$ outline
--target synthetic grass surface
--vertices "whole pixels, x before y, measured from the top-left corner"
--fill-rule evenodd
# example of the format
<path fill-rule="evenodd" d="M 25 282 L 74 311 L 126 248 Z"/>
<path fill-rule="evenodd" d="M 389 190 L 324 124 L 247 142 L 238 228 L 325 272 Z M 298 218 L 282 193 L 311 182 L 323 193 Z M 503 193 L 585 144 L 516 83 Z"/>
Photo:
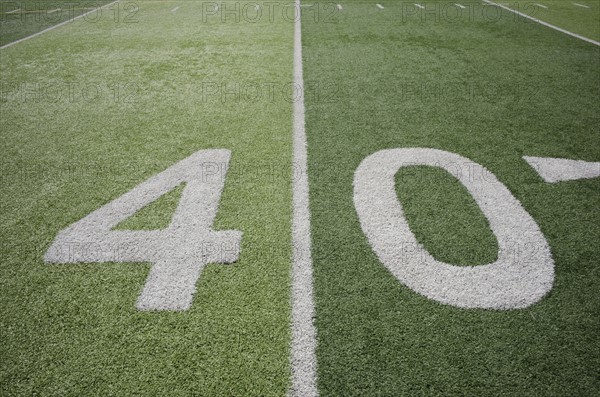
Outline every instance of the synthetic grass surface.
<path fill-rule="evenodd" d="M 282 396 L 289 384 L 289 287 L 291 195 L 291 103 L 278 94 L 292 79 L 292 24 L 282 21 L 241 24 L 216 18 L 203 21 L 201 2 L 139 2 L 138 24 L 116 24 L 109 18 L 93 24 L 80 20 L 1 51 L 3 95 L 1 106 L 2 180 L 0 299 L 0 382 L 2 395 L 125 395 L 229 395 Z M 241 259 L 233 265 L 208 265 L 200 278 L 191 310 L 183 312 L 139 312 L 134 306 L 151 267 L 144 263 L 121 263 L 45 265 L 42 256 L 59 231 L 194 152 L 213 148 L 230 149 L 232 157 L 214 229 L 243 231 Z M 168 194 L 119 226 L 158 228 L 170 219 L 175 200 Z M 238 83 L 274 84 L 278 91 L 274 99 L 251 100 L 204 89 L 215 85 L 231 90 Z"/>
<path fill-rule="evenodd" d="M 81 20 L 0 52 L 2 166 L 0 299 L 0 395 L 284 395 L 288 389 L 291 172 L 291 136 L 292 20 L 279 18 L 252 23 L 208 11 L 204 2 L 139 2 L 138 23 L 126 24 L 104 17 L 94 24 Z M 597 375 L 600 354 L 597 262 L 600 218 L 599 179 L 546 184 L 520 156 L 527 155 L 600 161 L 598 98 L 600 91 L 598 48 L 504 12 L 499 20 L 484 16 L 456 21 L 423 19 L 403 14 L 412 3 L 385 3 L 384 11 L 367 2 L 344 2 L 340 13 L 329 3 L 305 8 L 303 21 L 304 69 L 319 351 L 319 387 L 322 396 L 425 395 L 597 395 L 600 391 Z M 433 302 L 404 287 L 377 261 L 360 228 L 352 201 L 352 177 L 361 159 L 382 148 L 431 147 L 455 152 L 487 167 L 507 186 L 539 224 L 550 245 L 555 261 L 556 282 L 550 294 L 530 309 L 502 312 L 458 309 Z M 214 229 L 244 231 L 241 260 L 232 265 L 210 265 L 203 271 L 191 310 L 180 313 L 146 313 L 135 310 L 135 301 L 148 275 L 149 265 L 132 263 L 47 265 L 41 259 L 57 232 L 199 149 L 228 148 L 233 154 Z M 436 258 L 457 265 L 479 265 L 495 260 L 498 245 L 482 214 L 464 188 L 447 172 L 416 166 L 396 175 L 396 188 L 414 234 Z M 117 229 L 153 229 L 167 226 L 182 188 L 177 188 L 120 224 Z"/>
<path fill-rule="evenodd" d="M 600 94 L 600 48 L 536 24 L 518 22 L 511 17 L 493 21 L 481 17 L 463 22 L 400 20 L 403 3 L 388 3 L 382 11 L 373 3 L 345 1 L 335 23 L 324 23 L 306 15 L 303 20 L 304 74 L 328 83 L 331 88 L 325 100 L 307 98 L 307 127 L 318 334 L 319 386 L 322 396 L 471 395 L 555 396 L 596 395 L 600 391 L 597 374 L 600 340 L 597 332 L 600 315 L 598 264 L 600 229 L 600 179 L 546 184 L 521 157 L 529 155 L 600 161 L 600 116 L 597 105 Z M 555 262 L 555 284 L 550 294 L 528 309 L 509 311 L 465 310 L 439 304 L 420 296 L 397 281 L 377 259 L 362 232 L 352 200 L 354 171 L 365 157 L 379 150 L 398 147 L 429 147 L 457 153 L 486 167 L 500 179 L 535 219 L 549 243 Z M 445 171 L 418 168 L 396 178 L 398 195 L 405 207 L 409 225 L 434 257 L 456 265 L 489 263 L 495 259 L 497 245 L 485 219 L 463 187 Z M 458 170 L 469 172 L 465 165 L 456 164 Z"/>
<path fill-rule="evenodd" d="M 532 2 L 530 1 L 497 1 L 496 2 L 510 7 L 516 10 L 559 27 L 597 41 L 600 41 L 600 1 L 596 0 L 569 1 L 563 0 L 544 0 Z M 575 5 L 575 3 L 589 7 L 587 8 Z M 546 8 L 540 7 L 540 5 L 548 7 Z"/>
<path fill-rule="evenodd" d="M 112 0 L 78 1 L 28 0 L 0 0 L 0 46 L 17 40 L 62 22 L 72 19 L 97 7 L 110 3 Z M 137 23 L 136 15 L 141 1 L 125 1 L 111 7 L 93 12 L 81 19 L 87 23 L 94 24 L 103 19 L 110 19 L 117 23 Z"/>

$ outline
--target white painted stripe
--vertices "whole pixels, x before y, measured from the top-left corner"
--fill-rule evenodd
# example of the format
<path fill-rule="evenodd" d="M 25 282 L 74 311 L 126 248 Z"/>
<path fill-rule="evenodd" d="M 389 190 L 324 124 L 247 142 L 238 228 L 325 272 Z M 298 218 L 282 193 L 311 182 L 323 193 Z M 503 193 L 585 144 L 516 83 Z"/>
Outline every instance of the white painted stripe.
<path fill-rule="evenodd" d="M 511 8 L 500 4 L 495 3 L 489 0 L 481 0 L 485 3 L 499 7 L 514 13 L 518 15 L 536 22 L 540 24 L 579 39 L 595 45 L 600 46 L 600 42 L 593 40 L 561 28 L 538 19 L 522 13 Z"/>
<path fill-rule="evenodd" d="M 47 12 L 48 14 L 56 12 L 62 10 L 59 8 L 55 9 L 54 9 Z"/>
<path fill-rule="evenodd" d="M 415 3 L 414 5 L 419 8 L 421 9 L 425 9 L 425 7 L 420 4 Z"/>
<path fill-rule="evenodd" d="M 337 8 L 338 10 L 342 10 L 342 5 L 338 4 L 337 4 Z"/>
<path fill-rule="evenodd" d="M 1 50 L 22 42 L 38 36 L 57 28 L 72 22 L 100 9 L 106 8 L 114 4 L 119 2 L 121 0 L 116 0 L 112 2 L 100 7 L 94 9 L 78 16 L 68 20 L 52 26 L 39 32 L 37 32 L 31 35 L 15 41 L 4 45 L 0 47 L 0 51 Z"/>
<path fill-rule="evenodd" d="M 463 9 L 467 8 L 465 6 L 461 4 L 455 3 L 456 6 L 462 9 Z"/>
<path fill-rule="evenodd" d="M 550 158 L 522 156 L 529 164 L 540 176 L 546 183 L 555 183 L 565 181 L 584 179 L 595 178 L 600 177 L 600 162 L 589 162 L 578 160 L 574 160 L 558 158 Z"/>
<path fill-rule="evenodd" d="M 174 8 L 170 11 L 172 12 L 176 12 L 179 8 L 179 6 L 178 6 Z"/>
<path fill-rule="evenodd" d="M 376 4 L 377 7 L 381 9 L 385 9 L 384 8 L 381 4 Z"/>
<path fill-rule="evenodd" d="M 587 8 L 587 9 L 591 8 L 589 6 L 577 3 L 573 3 L 573 5 L 580 7 Z"/>
<path fill-rule="evenodd" d="M 291 328 L 292 334 L 290 363 L 291 367 L 291 386 L 290 395 L 296 397 L 315 397 L 319 395 L 317 387 L 317 371 L 316 350 L 317 342 L 314 322 L 313 275 L 311 249 L 310 217 L 309 202 L 309 190 L 307 170 L 307 143 L 305 129 L 305 117 L 304 96 L 293 103 L 293 164 L 300 168 L 300 175 L 293 175 L 292 262 L 292 289 L 291 293 L 292 319 Z M 300 87 L 300 92 L 304 92 L 303 83 L 302 49 L 301 34 L 301 18 L 296 18 L 294 29 L 294 82 L 296 87 Z M 300 0 L 295 0 L 296 7 L 300 5 Z"/>
<path fill-rule="evenodd" d="M 548 7 L 544 5 L 536 3 L 533 4 L 536 6 L 542 8 L 547 9 Z"/>
<path fill-rule="evenodd" d="M 6 14 L 10 14 L 15 13 L 21 10 L 20 8 L 7 12 L 6 13 Z"/>

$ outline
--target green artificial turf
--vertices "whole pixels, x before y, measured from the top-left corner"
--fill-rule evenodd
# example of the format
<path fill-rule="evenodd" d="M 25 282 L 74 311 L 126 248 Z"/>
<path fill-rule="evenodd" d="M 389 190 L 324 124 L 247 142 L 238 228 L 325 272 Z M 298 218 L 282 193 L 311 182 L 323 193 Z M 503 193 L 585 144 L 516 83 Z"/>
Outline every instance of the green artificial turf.
<path fill-rule="evenodd" d="M 166 229 L 170 223 L 178 204 L 186 184 L 183 183 L 162 196 L 155 201 L 144 207 L 132 216 L 120 223 L 112 230 L 153 230 Z"/>
<path fill-rule="evenodd" d="M 307 97 L 306 110 L 318 335 L 319 388 L 322 396 L 550 396 L 597 395 L 600 390 L 597 374 L 600 363 L 598 326 L 600 314 L 598 264 L 600 233 L 600 178 L 547 185 L 521 157 L 525 155 L 600 161 L 600 114 L 597 107 L 600 94 L 600 48 L 537 24 L 522 23 L 509 16 L 496 21 L 482 18 L 460 21 L 401 19 L 406 2 L 385 3 L 382 11 L 369 2 L 347 1 L 332 24 L 306 16 L 303 20 L 304 79 L 330 89 L 319 97 Z M 454 152 L 484 166 L 501 180 L 537 222 L 549 243 L 555 263 L 555 281 L 552 291 L 538 303 L 526 309 L 509 311 L 469 310 L 443 305 L 417 294 L 394 278 L 376 257 L 362 231 L 353 203 L 353 176 L 363 158 L 381 149 L 423 147 Z M 457 180 L 442 171 L 420 166 L 405 176 L 397 174 L 396 186 L 412 231 L 434 257 L 456 265 L 488 263 L 496 258 L 497 243 L 481 212 Z M 427 1 L 430 8 L 440 3 Z"/>
<path fill-rule="evenodd" d="M 432 252 L 437 260 L 461 266 L 472 266 L 491 263 L 497 260 L 498 246 L 496 239 L 490 229 L 487 221 L 464 186 L 447 172 L 437 168 L 427 167 L 407 167 L 396 173 L 396 185 L 398 198 L 402 205 L 412 231 L 428 252 Z"/>
<path fill-rule="evenodd" d="M 600 1 L 596 0 L 566 1 L 568 0 L 542 0 L 534 2 L 509 0 L 510 1 L 495 1 L 518 11 L 572 32 L 600 42 Z M 574 4 L 575 3 L 586 6 L 590 8 L 581 7 Z M 546 6 L 547 8 L 540 7 L 540 5 Z"/>
<path fill-rule="evenodd" d="M 206 87 L 234 89 L 235 84 L 273 84 L 281 91 L 292 79 L 293 25 L 283 20 L 242 23 L 217 17 L 203 21 L 202 2 L 139 2 L 138 24 L 116 24 L 108 18 L 93 24 L 80 20 L 0 51 L 2 93 L 0 129 L 2 138 L 2 184 L 0 292 L 0 395 L 15 396 L 203 395 L 280 396 L 287 392 L 289 381 L 291 162 L 291 102 L 279 95 L 255 100 L 233 95 L 207 94 Z M 241 230 L 243 235 L 240 260 L 231 265 L 209 264 L 202 273 L 191 309 L 184 312 L 140 312 L 134 306 L 150 269 L 149 263 L 117 263 L 45 264 L 42 257 L 59 231 L 195 152 L 215 148 L 229 149 L 233 153 L 213 230 Z M 168 194 L 120 225 L 129 228 L 161 228 L 170 218 L 178 198 Z"/>
<path fill-rule="evenodd" d="M 70 20 L 96 8 L 112 2 L 112 0 L 101 0 L 87 1 L 79 0 L 67 1 L 45 0 L 0 0 L 0 46 L 28 36 L 62 22 Z M 95 24 L 102 20 L 106 20 L 116 24 L 137 23 L 136 10 L 142 2 L 136 1 L 129 1 L 116 4 L 99 11 L 95 11 L 79 19 L 88 24 Z"/>
<path fill-rule="evenodd" d="M 83 396 L 134 395 L 205 396 L 284 396 L 289 388 L 291 211 L 292 141 L 292 65 L 293 21 L 276 5 L 272 20 L 263 5 L 262 19 L 255 21 L 249 8 L 238 17 L 209 9 L 210 1 L 135 1 L 135 19 L 130 8 L 109 8 L 95 23 L 83 18 L 0 52 L 0 133 L 2 138 L 0 236 L 0 396 Z M 412 2 L 385 2 L 383 11 L 366 1 L 347 1 L 339 12 L 332 2 L 303 7 L 303 48 L 311 212 L 318 337 L 318 383 L 321 396 L 567 396 L 600 394 L 599 300 L 600 178 L 547 185 L 521 157 L 525 155 L 600 161 L 599 48 L 508 13 L 466 14 L 457 19 L 420 15 Z M 555 263 L 555 284 L 550 294 L 528 309 L 510 311 L 466 310 L 438 304 L 401 285 L 377 259 L 362 232 L 352 200 L 354 171 L 365 157 L 379 150 L 400 147 L 429 147 L 457 153 L 486 167 L 503 182 L 537 222 L 550 245 Z M 195 152 L 220 147 L 233 153 L 213 230 L 243 231 L 241 259 L 230 265 L 210 264 L 203 271 L 191 309 L 184 312 L 140 312 L 134 307 L 151 265 L 139 263 L 44 264 L 43 256 L 59 231 Z M 406 168 L 396 175 L 396 190 L 411 229 L 421 244 L 437 259 L 462 267 L 494 262 L 499 247 L 486 219 L 464 187 L 446 171 L 423 166 Z M 550 9 L 531 15 L 598 40 L 598 2 L 581 0 L 591 11 L 569 7 L 570 2 L 542 0 Z M 168 225 L 184 188 L 182 184 L 115 227 L 122 230 L 158 230 Z M 30 14 L 8 16 L 2 0 L 0 45 L 58 23 L 32 23 Z M 241 9 L 251 3 L 218 2 L 220 9 Z M 439 10 L 454 3 L 427 1 L 426 6 Z M 482 2 L 468 2 L 480 10 Z"/>

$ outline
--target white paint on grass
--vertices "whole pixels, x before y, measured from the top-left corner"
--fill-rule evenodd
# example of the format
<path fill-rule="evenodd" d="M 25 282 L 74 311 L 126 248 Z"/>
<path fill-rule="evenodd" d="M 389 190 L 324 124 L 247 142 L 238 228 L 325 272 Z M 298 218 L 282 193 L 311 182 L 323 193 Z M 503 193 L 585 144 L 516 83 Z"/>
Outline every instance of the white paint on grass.
<path fill-rule="evenodd" d="M 600 177 L 600 162 L 589 162 L 578 160 L 573 160 L 558 158 L 547 158 L 539 157 L 525 156 L 523 157 L 532 168 L 534 168 L 544 181 L 548 183 L 556 183 L 562 181 L 585 179 Z"/>
<path fill-rule="evenodd" d="M 549 7 L 546 6 L 538 3 L 534 3 L 535 6 L 546 9 Z"/>
<path fill-rule="evenodd" d="M 10 11 L 6 12 L 6 14 L 12 14 L 17 12 L 21 10 L 19 7 L 18 9 L 17 9 Z"/>
<path fill-rule="evenodd" d="M 341 4 L 337 4 L 337 9 L 341 11 L 343 9 Z"/>
<path fill-rule="evenodd" d="M 554 264 L 547 242 L 533 218 L 525 211 L 519 202 L 497 178 L 483 167 L 457 154 L 435 149 L 411 148 L 380 150 L 364 159 L 356 170 L 354 180 L 354 202 L 362 229 L 379 259 L 398 280 L 416 292 L 441 303 L 464 308 L 481 308 L 503 310 L 527 307 L 537 302 L 552 289 L 554 275 Z M 417 165 L 438 167 L 450 172 L 465 164 L 479 168 L 478 172 L 460 174 L 456 176 L 469 192 L 489 222 L 490 227 L 498 242 L 498 259 L 493 263 L 477 266 L 457 266 L 438 261 L 420 244 L 410 229 L 395 189 L 395 175 L 401 167 Z M 485 175 L 485 178 L 473 178 L 472 175 Z"/>
<path fill-rule="evenodd" d="M 153 265 L 144 287 L 138 298 L 137 305 L 138 310 L 164 310 L 177 311 L 186 310 L 191 306 L 197 281 L 207 263 L 230 263 L 238 260 L 242 235 L 241 231 L 213 231 L 212 225 L 217 212 L 230 157 L 229 150 L 203 150 L 195 153 L 142 183 L 123 195 L 112 201 L 61 231 L 45 255 L 46 263 L 117 262 L 149 262 Z M 182 183 L 186 183 L 178 206 L 168 227 L 163 230 L 133 231 L 112 229 L 144 207 L 150 204 Z"/>
<path fill-rule="evenodd" d="M 376 6 L 380 9 L 384 9 L 384 7 L 380 4 L 376 4 Z"/>
<path fill-rule="evenodd" d="M 293 103 L 293 163 L 302 170 L 299 175 L 293 175 L 292 254 L 292 282 L 291 301 L 292 311 L 291 330 L 292 334 L 290 363 L 291 367 L 291 386 L 290 395 L 296 397 L 315 397 L 319 395 L 317 387 L 317 370 L 316 351 L 317 341 L 314 321 L 315 313 L 313 293 L 313 276 L 311 246 L 309 197 L 309 190 L 307 170 L 307 144 L 305 128 L 305 115 L 304 98 L 302 96 Z M 303 76 L 301 30 L 301 18 L 296 18 L 294 28 L 294 84 L 304 93 Z M 300 4 L 300 0 L 295 0 L 296 7 Z"/>
<path fill-rule="evenodd" d="M 425 7 L 423 5 L 415 3 L 414 5 L 418 8 L 421 9 L 425 9 Z"/>
<path fill-rule="evenodd" d="M 584 8 L 588 9 L 590 8 L 589 6 L 577 3 L 573 3 L 573 5 Z"/>
<path fill-rule="evenodd" d="M 76 20 L 86 16 L 91 13 L 96 11 L 102 9 L 109 7 L 119 2 L 121 0 L 116 0 L 112 2 L 100 7 L 96 8 L 85 13 L 75 17 L 68 20 L 52 26 L 39 32 L 35 33 L 31 35 L 15 41 L 4 45 L 0 47 L 0 50 L 10 47 L 14 45 L 30 39 L 36 37 L 59 27 L 63 26 Z"/>
<path fill-rule="evenodd" d="M 538 23 L 545 26 L 563 33 L 579 39 L 595 45 L 600 46 L 600 42 L 593 40 L 561 28 L 525 14 L 506 6 L 501 4 L 495 3 L 489 0 L 481 0 L 484 2 L 491 5 L 499 7 L 506 10 L 514 13 L 522 17 L 529 19 Z"/>
<path fill-rule="evenodd" d="M 455 3 L 456 6 L 462 9 L 463 9 L 467 8 L 465 6 L 461 4 Z"/>
<path fill-rule="evenodd" d="M 49 14 L 57 12 L 61 10 L 61 8 L 56 8 L 58 9 L 54 9 L 47 12 Z"/>
<path fill-rule="evenodd" d="M 174 13 L 181 7 L 178 6 L 174 8 L 170 11 L 173 13 Z"/>

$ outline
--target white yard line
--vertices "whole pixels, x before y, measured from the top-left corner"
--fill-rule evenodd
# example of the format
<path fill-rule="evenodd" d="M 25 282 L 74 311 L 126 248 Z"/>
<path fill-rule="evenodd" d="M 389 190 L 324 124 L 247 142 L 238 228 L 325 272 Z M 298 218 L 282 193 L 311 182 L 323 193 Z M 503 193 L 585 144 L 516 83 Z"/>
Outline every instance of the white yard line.
<path fill-rule="evenodd" d="M 529 19 L 547 27 L 548 27 L 563 33 L 579 39 L 595 45 L 600 46 L 600 42 L 593 40 L 577 34 L 548 23 L 515 10 L 509 7 L 493 2 L 489 0 L 481 0 L 488 4 L 493 5 L 514 13 L 522 17 Z"/>
<path fill-rule="evenodd" d="M 21 10 L 20 8 L 4 13 L 6 14 L 10 14 L 15 13 Z"/>
<path fill-rule="evenodd" d="M 423 5 L 415 3 L 414 5 L 418 8 L 422 9 L 426 9 L 425 8 Z"/>
<path fill-rule="evenodd" d="M 177 11 L 180 7 L 178 6 L 174 8 L 170 11 L 173 13 Z"/>
<path fill-rule="evenodd" d="M 544 5 L 536 3 L 533 4 L 536 6 L 542 8 L 547 9 L 548 7 Z"/>
<path fill-rule="evenodd" d="M 48 14 L 56 12 L 61 10 L 61 8 L 56 8 L 58 9 L 54 9 L 47 12 Z"/>
<path fill-rule="evenodd" d="M 456 6 L 462 9 L 463 9 L 467 8 L 465 6 L 461 4 L 455 3 Z"/>
<path fill-rule="evenodd" d="M 296 397 L 315 397 L 319 395 L 317 387 L 317 371 L 316 350 L 317 342 L 314 321 L 315 313 L 313 295 L 313 271 L 312 266 L 308 177 L 307 172 L 307 143 L 305 129 L 305 118 L 304 95 L 293 103 L 293 164 L 301 170 L 300 175 L 293 175 L 292 253 L 292 267 L 291 276 L 292 280 L 291 303 L 292 311 L 291 330 L 292 334 L 290 363 L 291 367 L 291 386 L 290 395 Z M 294 28 L 294 82 L 296 87 L 300 87 L 300 92 L 304 93 L 303 78 L 301 28 L 301 18 L 296 18 Z M 296 7 L 300 6 L 300 0 L 295 0 Z"/>
<path fill-rule="evenodd" d="M 68 20 L 52 26 L 39 32 L 35 33 L 31 35 L 15 41 L 4 45 L 0 47 L 0 51 L 1 50 L 22 42 L 38 36 L 57 28 L 72 22 L 100 9 L 108 7 L 120 1 L 121 0 L 117 0 L 89 11 L 76 17 L 72 18 Z"/>
<path fill-rule="evenodd" d="M 573 3 L 573 5 L 584 8 L 588 9 L 590 8 L 589 6 L 577 3 Z"/>
<path fill-rule="evenodd" d="M 376 4 L 376 6 L 380 9 L 384 9 L 384 7 L 380 4 Z"/>

